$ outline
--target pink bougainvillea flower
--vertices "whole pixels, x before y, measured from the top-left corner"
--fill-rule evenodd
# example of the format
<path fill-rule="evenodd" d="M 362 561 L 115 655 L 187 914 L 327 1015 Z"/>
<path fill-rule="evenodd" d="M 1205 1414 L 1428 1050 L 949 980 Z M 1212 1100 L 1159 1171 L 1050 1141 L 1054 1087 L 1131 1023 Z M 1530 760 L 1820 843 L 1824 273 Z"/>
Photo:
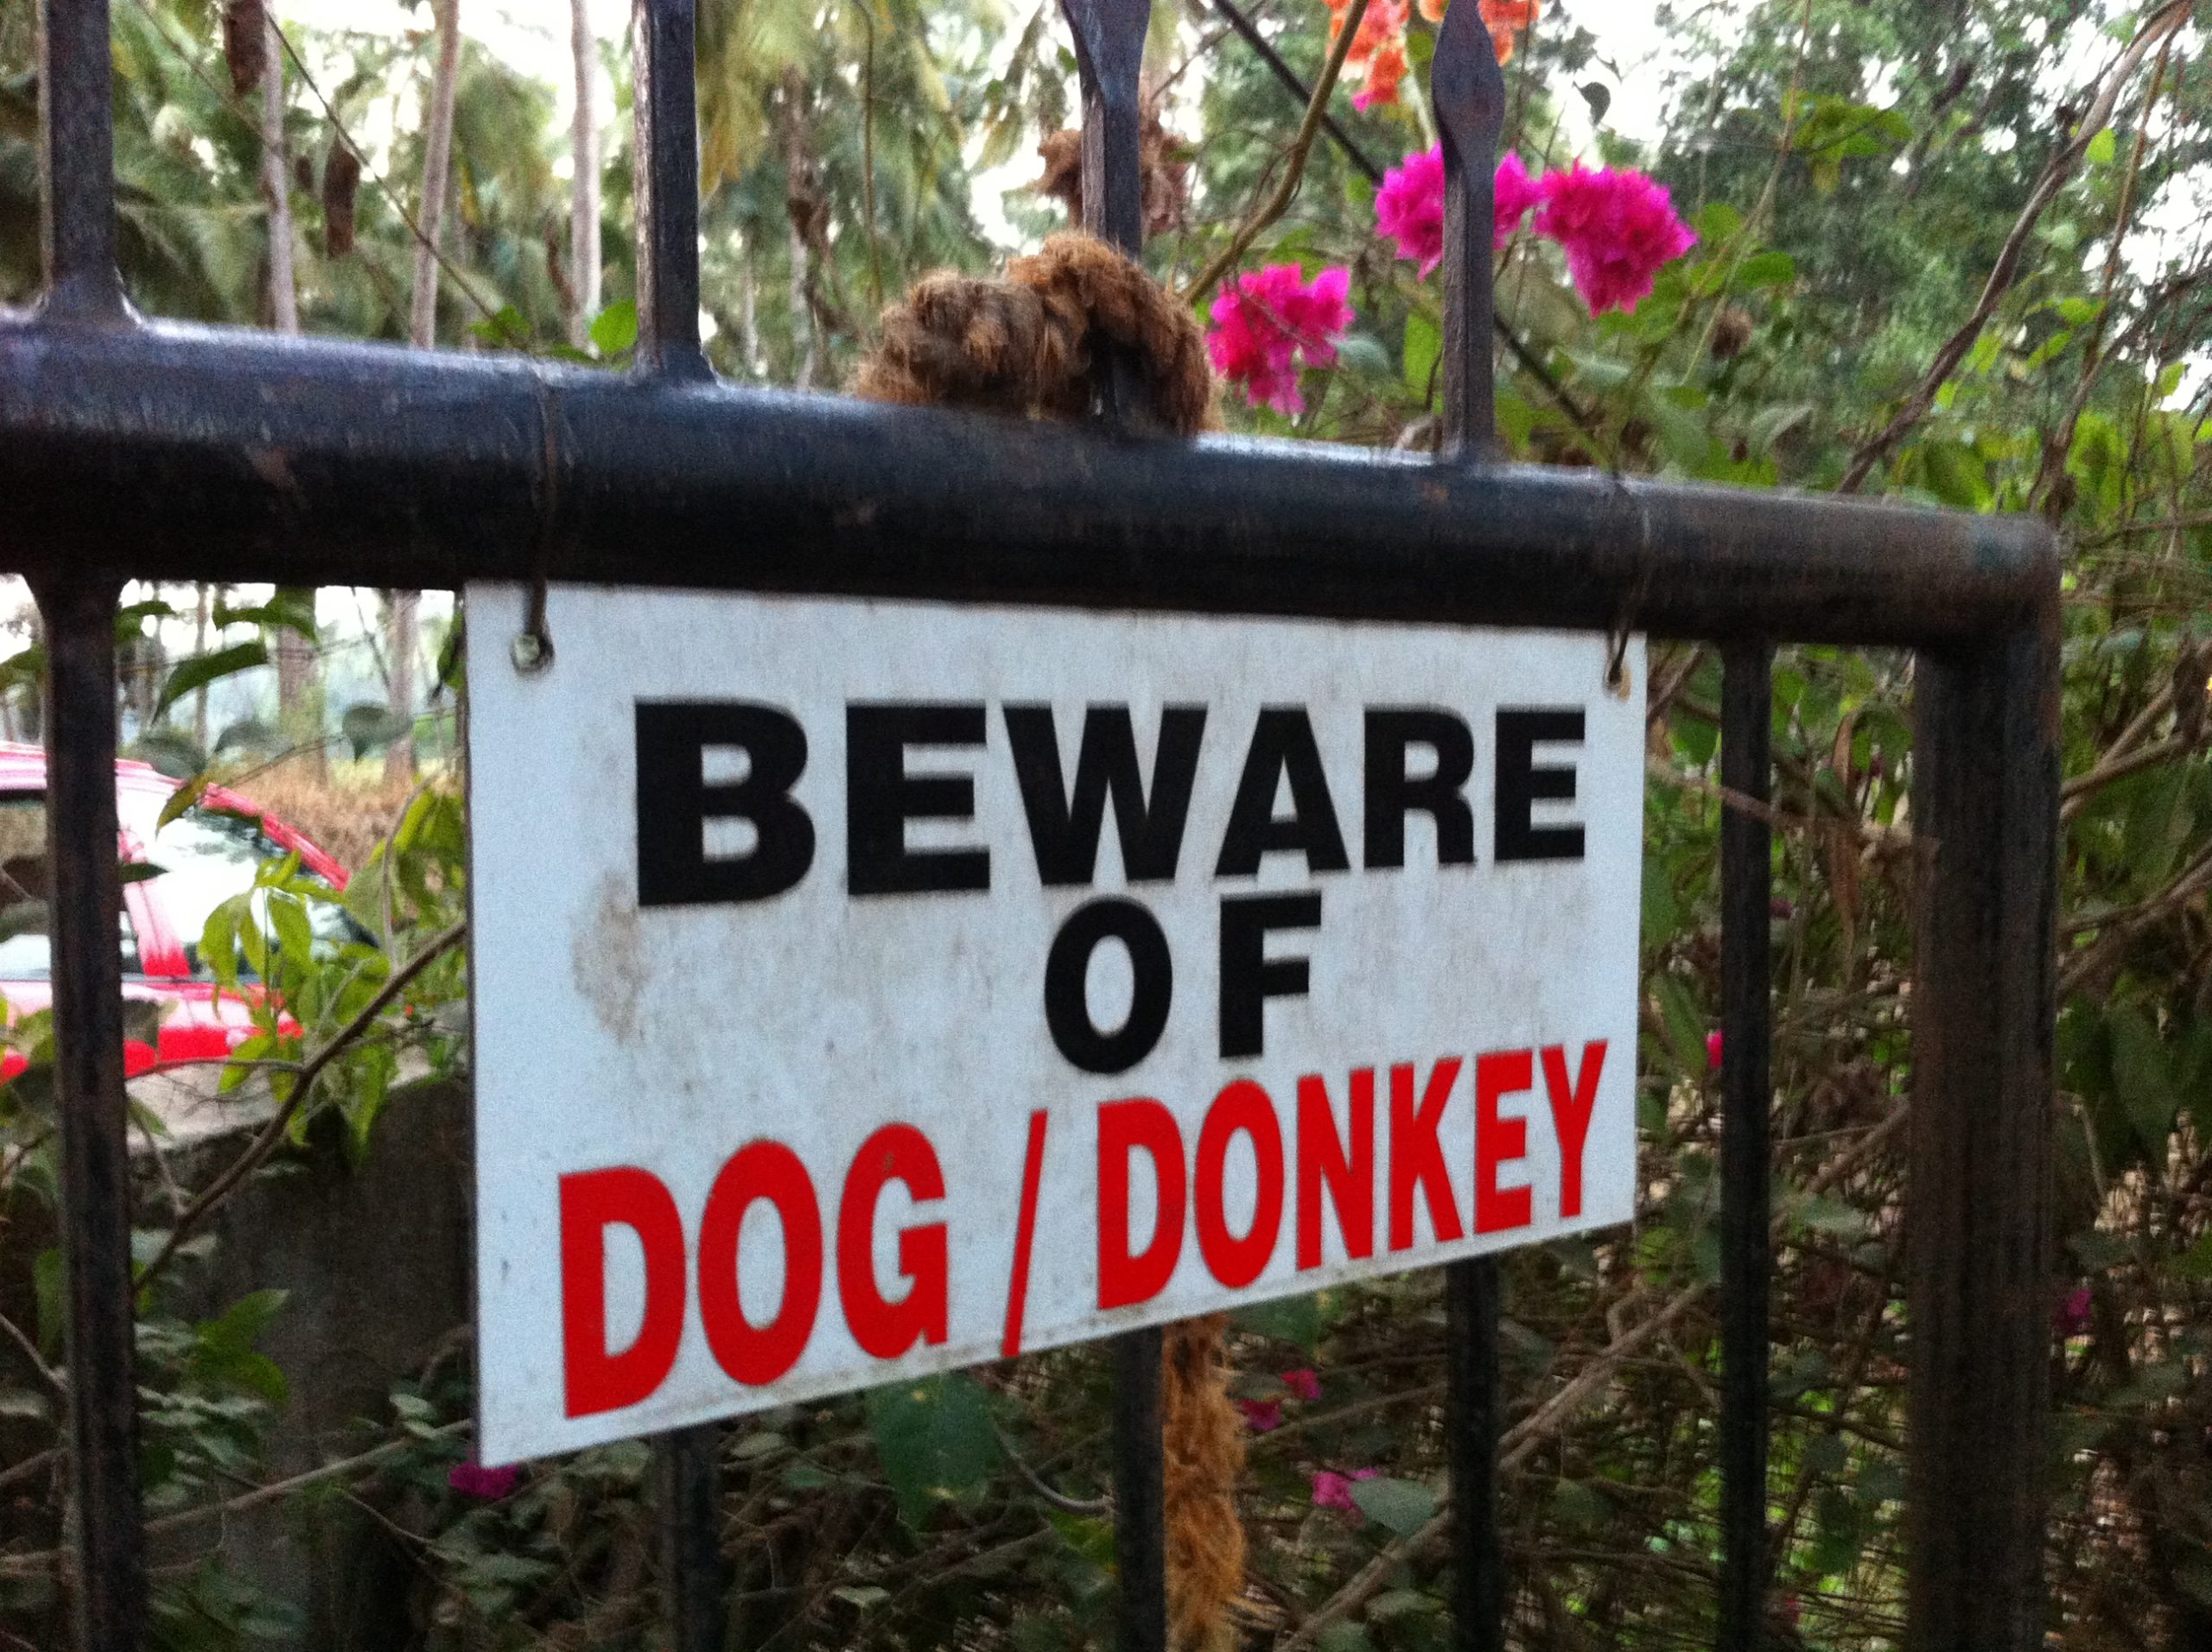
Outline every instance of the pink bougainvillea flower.
<path fill-rule="evenodd" d="M 1378 232 L 1395 239 L 1399 257 L 1419 262 L 1418 277 L 1426 279 L 1442 261 L 1445 171 L 1440 145 L 1407 156 L 1402 165 L 1388 171 L 1375 201 Z M 1498 164 L 1495 179 L 1493 251 L 1503 249 L 1517 232 L 1528 213 L 1542 197 L 1542 186 L 1529 175 L 1519 155 L 1509 153 Z"/>
<path fill-rule="evenodd" d="M 2093 1298 L 2089 1285 L 2082 1284 L 2070 1291 L 2054 1312 L 2054 1327 L 2059 1336 L 2068 1337 L 2082 1334 L 2088 1329 Z"/>
<path fill-rule="evenodd" d="M 1707 1032 L 1706 1045 L 1709 1071 L 1719 1071 L 1722 1064 L 1723 1048 L 1723 1032 L 1718 1029 Z"/>
<path fill-rule="evenodd" d="M 1611 309 L 1631 310 L 1652 290 L 1657 270 L 1695 245 L 1697 237 L 1674 211 L 1668 189 L 1642 173 L 1628 169 L 1589 169 L 1577 162 L 1567 170 L 1551 173 L 1542 180 L 1543 204 L 1535 219 L 1536 231 L 1558 241 L 1565 250 L 1572 279 L 1594 315 Z"/>
<path fill-rule="evenodd" d="M 1419 276 L 1425 279 L 1441 261 L 1443 245 L 1444 164 L 1440 145 L 1406 156 L 1401 165 L 1388 171 L 1374 200 L 1378 233 L 1395 239 L 1399 258 L 1420 261 Z"/>
<path fill-rule="evenodd" d="M 1312 1502 L 1315 1507 L 1338 1509 L 1351 1513 L 1356 1521 L 1360 1518 L 1360 1512 L 1352 1495 L 1352 1487 L 1357 1482 L 1376 1477 L 1381 1471 L 1374 1468 L 1354 1470 L 1349 1475 L 1329 1470 L 1318 1471 L 1313 1477 Z"/>
<path fill-rule="evenodd" d="M 1297 380 L 1298 366 L 1327 366 L 1336 360 L 1335 343 L 1350 327 L 1354 315 L 1348 300 L 1349 270 L 1340 267 L 1325 270 L 1306 283 L 1297 264 L 1285 263 L 1240 276 L 1224 286 L 1209 310 L 1214 325 L 1207 338 L 1210 358 L 1223 378 L 1242 385 L 1253 405 L 1270 407 L 1289 416 L 1304 411 Z"/>
<path fill-rule="evenodd" d="M 1321 1384 L 1315 1372 L 1309 1368 L 1281 1373 L 1281 1381 L 1290 1394 L 1303 1401 L 1318 1401 L 1321 1396 Z"/>
<path fill-rule="evenodd" d="M 501 1500 L 512 1493 L 520 1483 L 523 1470 L 518 1465 L 488 1467 L 472 1460 L 454 1465 L 448 1475 L 448 1488 L 465 1496 L 489 1501 Z"/>
<path fill-rule="evenodd" d="M 29 1064 L 27 1057 L 21 1052 L 11 1048 L 0 1054 L 0 1084 L 4 1084 L 28 1070 Z"/>
<path fill-rule="evenodd" d="M 1255 1433 L 1268 1433 L 1281 1426 L 1282 1422 L 1282 1402 L 1279 1400 L 1260 1400 L 1241 1399 L 1234 1402 L 1243 1416 L 1248 1426 Z"/>
<path fill-rule="evenodd" d="M 1517 153 L 1508 152 L 1499 162 L 1495 176 L 1493 251 L 1502 250 L 1519 230 L 1527 213 L 1543 200 L 1547 187 L 1543 181 L 1531 175 Z"/>

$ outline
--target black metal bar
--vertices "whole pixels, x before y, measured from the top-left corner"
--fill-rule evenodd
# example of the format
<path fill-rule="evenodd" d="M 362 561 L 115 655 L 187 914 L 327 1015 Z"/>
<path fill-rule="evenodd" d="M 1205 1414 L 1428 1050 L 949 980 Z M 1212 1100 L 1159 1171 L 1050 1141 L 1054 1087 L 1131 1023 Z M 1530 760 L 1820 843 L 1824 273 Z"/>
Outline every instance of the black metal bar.
<path fill-rule="evenodd" d="M 1491 219 L 1492 162 L 1503 128 L 1503 91 L 1486 29 L 1472 6 L 1460 5 L 1447 14 L 1432 66 L 1432 92 L 1446 156 L 1445 232 L 1443 468 L 1459 469 L 1495 458 Z M 1485 1257 L 1451 1264 L 1446 1270 L 1447 1461 L 1452 1492 L 1453 1644 L 1459 1652 L 1503 1652 L 1506 1587 L 1499 1517 L 1497 1454 L 1503 1409 L 1499 1334 L 1503 1281 L 1499 1261 Z M 1466 227 L 1478 219 L 1485 228 L 1478 245 Z"/>
<path fill-rule="evenodd" d="M 1113 1338 L 1112 1447 L 1116 1554 L 1121 1618 L 1117 1645 L 1121 1652 L 1166 1652 L 1164 1461 L 1162 1449 L 1162 1329 L 1154 1327 L 1124 1333 Z"/>
<path fill-rule="evenodd" d="M 0 324 L 0 564 L 19 571 L 102 565 L 143 577 L 437 588 L 474 578 L 551 579 L 942 599 L 1604 629 L 1640 590 L 1639 621 L 1656 635 L 1919 644 L 1964 638 L 2019 621 L 2058 577 L 2054 538 L 2040 522 L 1614 478 L 1586 469 L 1434 465 L 1420 455 L 1254 441 L 1151 442 L 1035 422 L 715 385 L 674 385 L 523 362 L 201 328 L 57 328 Z"/>
<path fill-rule="evenodd" d="M 1445 278 L 1443 313 L 1444 427 L 1447 453 L 1480 460 L 1496 458 L 1493 259 L 1494 178 L 1505 111 L 1505 89 L 1488 28 L 1478 8 L 1462 6 L 1447 12 L 1437 35 L 1430 86 L 1445 159 Z"/>
<path fill-rule="evenodd" d="M 41 243 L 47 284 L 42 313 L 58 321 L 116 322 L 128 319 L 118 266 L 111 106 L 111 54 L 108 0 L 41 0 L 39 67 Z"/>
<path fill-rule="evenodd" d="M 655 1441 L 666 1610 L 672 1652 L 718 1652 L 725 1637 L 723 1566 L 719 1541 L 719 1427 L 709 1424 L 671 1431 Z"/>
<path fill-rule="evenodd" d="M 697 381 L 713 376 L 701 346 L 699 327 L 698 177 L 695 0 L 633 0 L 633 107 L 636 157 L 638 364 L 642 370 L 676 380 Z"/>
<path fill-rule="evenodd" d="M 117 1652 L 138 1646 L 145 1626 L 146 1578 L 138 1470 L 130 1196 L 124 1085 L 118 833 L 115 785 L 117 689 L 114 648 L 115 585 L 84 580 L 41 583 L 37 591 L 48 658 L 48 793 L 54 1032 L 61 1167 L 72 1462 L 74 1473 L 77 1633 L 80 1652 Z"/>
<path fill-rule="evenodd" d="M 1062 0 L 1075 40 L 1083 106 L 1081 169 L 1084 228 L 1135 258 L 1141 257 L 1145 230 L 1142 200 L 1141 69 L 1152 0 Z M 1148 427 L 1151 422 L 1138 365 L 1131 352 L 1109 341 L 1099 346 L 1103 364 L 1096 413 L 1123 433 Z"/>
<path fill-rule="evenodd" d="M 1443 1270 L 1446 1312 L 1446 1453 L 1453 1515 L 1451 1530 L 1452 1633 L 1454 1652 L 1504 1652 L 1505 1563 L 1498 1521 L 1497 1445 L 1502 1426 L 1498 1330 L 1502 1291 L 1499 1265 L 1493 1258 L 1482 1257 L 1450 1264 Z"/>
<path fill-rule="evenodd" d="M 1120 1652 L 1166 1652 L 1167 1626 L 1162 1381 L 1163 1331 L 1153 1328 L 1122 1334 L 1112 1342 L 1114 1381 L 1112 1456 Z M 1152 0 L 1062 0 L 1076 42 L 1084 111 L 1082 171 L 1084 227 L 1134 257 L 1141 256 L 1144 237 L 1141 187 L 1140 71 Z M 1096 412 L 1122 439 L 1147 424 L 1148 411 L 1136 362 L 1126 350 L 1109 349 Z"/>
<path fill-rule="evenodd" d="M 1721 1279 L 1722 1360 L 1720 1437 L 1722 1567 L 1719 1643 L 1719 1652 L 1757 1652 L 1763 1642 L 1766 1548 L 1770 1255 L 1770 824 L 1762 815 L 1725 804 L 1721 819 L 1722 1001 Z M 1731 791 L 1764 804 L 1770 796 L 1771 652 L 1763 642 L 1732 644 L 1724 653 L 1721 779 Z"/>
<path fill-rule="evenodd" d="M 1084 109 L 1082 173 L 1084 228 L 1133 256 L 1141 251 L 1144 232 L 1141 187 L 1140 71 L 1152 0 L 1062 0 L 1076 46 Z"/>
<path fill-rule="evenodd" d="M 2024 1652 L 2041 1646 L 2052 1254 L 2050 1229 L 2059 747 L 2058 608 L 2056 590 L 2032 622 L 1980 645 L 1923 652 L 1916 662 L 1914 819 L 1918 929 L 1914 1006 L 1914 1080 L 1907 1191 L 1906 1319 L 1910 1331 L 1907 1527 L 1909 1648 Z"/>
<path fill-rule="evenodd" d="M 1312 90 L 1268 41 L 1250 17 L 1232 0 L 1213 0 L 1216 6 L 1238 35 L 1254 50 L 1279 81 L 1302 105 L 1311 102 Z M 1357 145 L 1332 117 L 1324 112 L 1319 124 L 1349 160 L 1370 182 L 1380 184 L 1384 173 Z"/>

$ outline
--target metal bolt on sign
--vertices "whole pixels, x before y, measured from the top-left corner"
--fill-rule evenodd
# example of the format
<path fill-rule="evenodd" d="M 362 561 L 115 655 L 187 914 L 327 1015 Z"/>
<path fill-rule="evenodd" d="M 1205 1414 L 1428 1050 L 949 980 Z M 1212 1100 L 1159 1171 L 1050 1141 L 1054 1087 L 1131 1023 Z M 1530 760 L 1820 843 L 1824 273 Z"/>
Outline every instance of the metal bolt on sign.
<path fill-rule="evenodd" d="M 699 346 L 693 0 L 636 0 L 640 367 L 623 377 L 537 363 L 141 321 L 127 307 L 117 271 L 107 0 L 41 0 L 40 66 L 43 297 L 0 321 L 0 562 L 32 581 L 49 639 L 49 810 L 79 1647 L 114 1652 L 145 1640 L 145 1534 L 137 1480 L 113 791 L 114 606 L 127 578 L 443 588 L 488 581 L 899 600 L 1050 614 L 1158 614 L 1650 634 L 1718 643 L 1726 659 L 1723 776 L 1734 791 L 1764 796 L 1770 645 L 1802 640 L 1916 649 L 1915 823 L 1935 848 L 1918 880 L 1907 1294 L 1911 1340 L 1908 1645 L 2026 1650 L 2039 1644 L 2056 807 L 2057 554 L 2042 524 L 1506 466 L 1493 451 L 1488 198 L 1503 105 L 1497 67 L 1472 5 L 1448 13 L 1433 69 L 1448 172 L 1445 452 L 1433 461 L 1306 444 L 1143 438 L 1124 378 L 1096 429 L 756 391 L 715 382 Z M 1765 1577 L 1766 827 L 1735 814 L 1724 827 L 1723 1566 L 1720 1646 L 1756 1647 Z M 1496 1529 L 1497 1270 L 1482 1258 L 1450 1264 L 1447 1364 L 1456 1643 L 1501 1647 L 1511 1590 Z M 1133 251 L 1141 235 L 1136 76 L 1147 13 L 1136 0 L 1067 0 L 1084 79 L 1085 206 L 1096 230 Z M 1124 1644 L 1164 1646 L 1157 1331 L 1135 1330 L 1116 1344 L 1116 1487 Z M 670 1433 L 660 1449 L 674 1637 L 684 1652 L 718 1644 L 725 1616 L 710 1422 Z"/>

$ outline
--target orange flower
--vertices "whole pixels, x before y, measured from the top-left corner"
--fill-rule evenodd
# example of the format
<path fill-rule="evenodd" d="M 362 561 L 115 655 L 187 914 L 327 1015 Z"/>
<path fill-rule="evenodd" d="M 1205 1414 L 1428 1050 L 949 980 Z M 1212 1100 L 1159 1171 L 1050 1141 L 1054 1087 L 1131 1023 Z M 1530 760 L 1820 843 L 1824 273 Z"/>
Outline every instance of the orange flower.
<path fill-rule="evenodd" d="M 1498 62 L 1509 61 L 1515 49 L 1516 35 L 1531 26 L 1540 13 L 1541 0 L 1478 0 L 1480 16 L 1491 32 Z M 1442 21 L 1446 0 L 1419 0 L 1422 14 L 1433 22 Z"/>
<path fill-rule="evenodd" d="M 1408 71 L 1408 62 L 1402 35 L 1384 43 L 1376 50 L 1367 64 L 1365 82 L 1361 91 L 1354 95 L 1354 105 L 1362 111 L 1378 104 L 1394 104 L 1398 100 L 1399 86 Z"/>

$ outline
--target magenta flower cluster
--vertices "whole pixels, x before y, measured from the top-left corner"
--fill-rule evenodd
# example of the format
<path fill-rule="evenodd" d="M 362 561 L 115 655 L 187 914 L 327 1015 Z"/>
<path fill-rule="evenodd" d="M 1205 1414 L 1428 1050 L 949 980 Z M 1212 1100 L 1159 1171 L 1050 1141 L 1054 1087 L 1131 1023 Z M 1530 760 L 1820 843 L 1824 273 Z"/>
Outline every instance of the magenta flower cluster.
<path fill-rule="evenodd" d="M 1282 264 L 1243 275 L 1224 286 L 1210 308 L 1214 325 L 1206 339 L 1211 359 L 1224 378 L 1243 386 L 1253 405 L 1270 407 L 1294 417 L 1305 410 L 1298 383 L 1299 365 L 1315 367 L 1334 365 L 1337 341 L 1351 326 L 1354 315 L 1347 296 L 1350 272 L 1344 267 L 1325 269 L 1307 282 L 1296 264 Z"/>
<path fill-rule="evenodd" d="M 1503 248 L 1534 209 L 1534 230 L 1562 246 L 1573 281 L 1593 315 L 1611 309 L 1631 310 L 1652 290 L 1657 270 L 1695 245 L 1696 236 L 1674 211 L 1668 188 L 1642 173 L 1626 168 L 1589 169 L 1580 163 L 1532 177 L 1517 154 L 1507 154 L 1496 172 L 1493 249 Z M 1440 146 L 1410 156 L 1387 174 L 1375 200 L 1378 232 L 1395 240 L 1399 257 L 1417 262 L 1425 279 L 1441 260 L 1443 247 L 1444 168 Z"/>
<path fill-rule="evenodd" d="M 1253 1433 L 1269 1433 L 1283 1425 L 1283 1397 L 1238 1399 L 1234 1402 Z M 1308 1403 L 1319 1400 L 1322 1388 L 1317 1373 L 1307 1368 L 1281 1373 L 1281 1385 L 1289 1397 Z"/>

